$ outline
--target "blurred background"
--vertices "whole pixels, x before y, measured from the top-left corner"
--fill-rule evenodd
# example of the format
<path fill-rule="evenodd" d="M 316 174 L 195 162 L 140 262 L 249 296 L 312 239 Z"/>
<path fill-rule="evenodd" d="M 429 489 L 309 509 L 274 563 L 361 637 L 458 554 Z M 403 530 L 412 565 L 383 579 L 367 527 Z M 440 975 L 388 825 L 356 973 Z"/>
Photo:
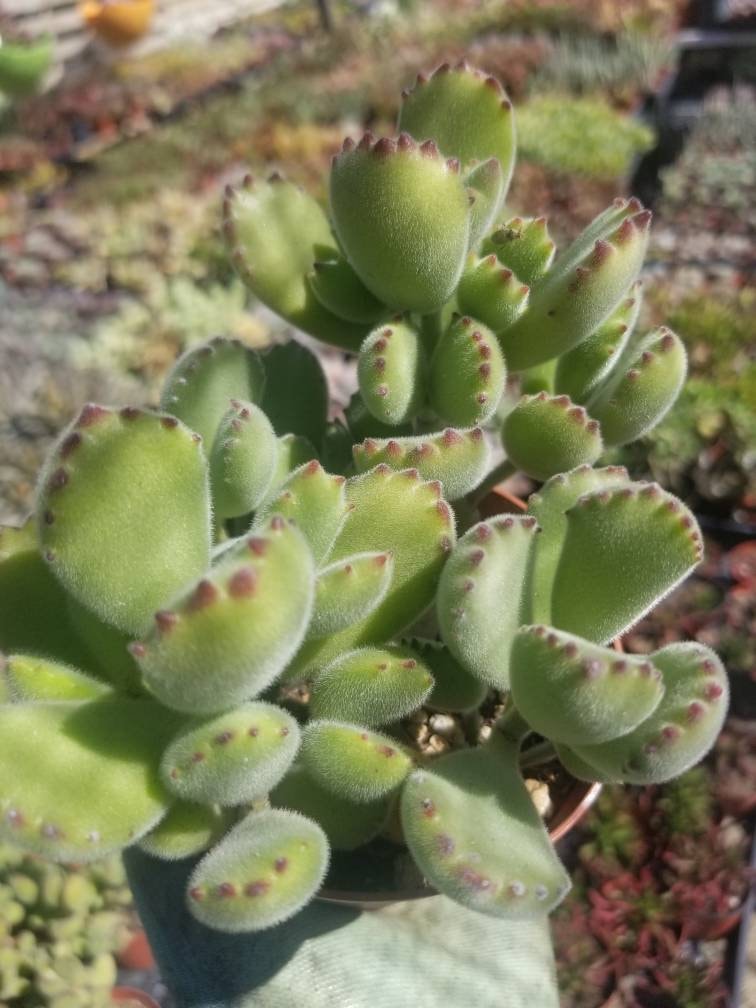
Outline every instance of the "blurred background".
<path fill-rule="evenodd" d="M 280 323 L 251 299 L 228 265 L 218 227 L 221 188 L 244 174 L 281 170 L 321 198 L 329 161 L 345 133 L 392 131 L 398 93 L 420 70 L 464 58 L 500 78 L 518 107 L 519 159 L 509 205 L 522 214 L 546 215 L 559 245 L 570 239 L 615 196 L 634 193 L 654 209 L 655 221 L 645 277 L 645 325 L 669 324 L 687 342 L 690 378 L 672 414 L 646 438 L 611 455 L 637 478 L 656 478 L 695 509 L 707 536 L 706 561 L 694 576 L 627 636 L 628 649 L 644 653 L 675 640 L 695 638 L 719 650 L 731 673 L 734 697 L 726 730 L 706 763 L 668 786 L 640 789 L 607 788 L 588 819 L 561 852 L 572 868 L 576 888 L 554 920 L 564 1008 L 756 1008 L 756 926 L 748 940 L 756 784 L 756 3 L 751 0 L 97 0 L 5 0 L 0 9 L 0 523 L 19 524 L 30 508 L 36 471 L 54 435 L 85 400 L 155 402 L 159 382 L 178 351 L 214 335 L 230 334 L 257 346 L 281 336 Z M 131 985 L 170 1005 L 149 958 L 117 860 L 86 870 L 64 870 L 0 847 L 0 1008 L 103 1008 L 114 1003 L 113 989 Z M 351 373 L 339 353 L 325 354 L 337 401 L 346 394 Z"/>

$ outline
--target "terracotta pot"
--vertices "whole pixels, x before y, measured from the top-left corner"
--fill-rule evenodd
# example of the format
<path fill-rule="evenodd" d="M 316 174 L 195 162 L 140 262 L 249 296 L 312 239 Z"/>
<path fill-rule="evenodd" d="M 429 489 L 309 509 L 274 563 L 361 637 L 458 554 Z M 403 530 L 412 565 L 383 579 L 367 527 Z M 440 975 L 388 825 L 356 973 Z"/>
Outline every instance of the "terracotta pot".
<path fill-rule="evenodd" d="M 153 969 L 155 964 L 153 955 L 144 930 L 140 928 L 135 932 L 126 946 L 117 956 L 118 963 L 124 969 L 145 971 Z"/>
<path fill-rule="evenodd" d="M 143 36 L 150 26 L 154 12 L 154 0 L 116 0 L 116 2 L 99 2 L 99 0 L 85 0 L 79 8 L 81 16 L 91 30 L 111 46 L 118 47 L 129 45 Z"/>
<path fill-rule="evenodd" d="M 130 987 L 115 987 L 111 993 L 112 1003 L 124 1006 L 126 1008 L 160 1008 L 159 1004 L 150 996 L 144 992 L 138 989 Z"/>

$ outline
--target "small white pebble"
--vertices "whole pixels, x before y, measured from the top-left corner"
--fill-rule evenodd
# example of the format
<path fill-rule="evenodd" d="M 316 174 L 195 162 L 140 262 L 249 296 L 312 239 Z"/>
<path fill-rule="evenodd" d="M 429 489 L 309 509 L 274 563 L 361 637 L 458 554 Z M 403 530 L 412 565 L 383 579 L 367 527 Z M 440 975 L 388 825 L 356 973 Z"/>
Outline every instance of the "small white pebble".
<path fill-rule="evenodd" d="M 432 731 L 440 735 L 447 737 L 454 733 L 457 726 L 453 718 L 447 714 L 439 713 L 431 716 L 429 722 L 430 727 Z"/>
<path fill-rule="evenodd" d="M 525 779 L 525 785 L 541 818 L 546 818 L 551 812 L 553 808 L 553 804 L 550 797 L 548 786 L 545 782 L 534 779 Z"/>
<path fill-rule="evenodd" d="M 435 753 L 440 754 L 447 752 L 450 748 L 449 742 L 439 735 L 433 734 L 428 741 L 428 749 Z"/>

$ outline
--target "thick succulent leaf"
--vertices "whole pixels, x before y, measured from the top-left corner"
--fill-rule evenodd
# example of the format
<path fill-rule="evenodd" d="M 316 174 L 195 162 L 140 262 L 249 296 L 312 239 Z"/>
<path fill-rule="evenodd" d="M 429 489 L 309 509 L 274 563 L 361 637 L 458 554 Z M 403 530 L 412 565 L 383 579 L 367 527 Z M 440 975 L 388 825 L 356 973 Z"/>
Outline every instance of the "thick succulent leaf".
<path fill-rule="evenodd" d="M 380 326 L 368 335 L 360 349 L 357 365 L 360 390 L 365 405 L 374 418 L 385 425 L 396 426 L 402 424 L 411 419 L 422 406 L 424 393 L 424 364 L 420 336 L 416 329 L 407 322 L 398 317 L 388 325 Z"/>
<path fill-rule="evenodd" d="M 319 718 L 339 718 L 371 726 L 381 726 L 400 719 L 421 706 L 433 688 L 433 678 L 428 668 L 412 650 L 403 647 L 389 646 L 361 648 L 341 656 L 319 673 L 312 689 L 311 710 L 313 716 Z"/>
<path fill-rule="evenodd" d="M 315 822 L 289 810 L 270 809 L 249 814 L 196 866 L 189 880 L 188 903 L 191 914 L 209 927 L 230 933 L 265 929 L 288 919 L 310 900 L 320 886 L 328 866 L 329 850 L 325 834 Z"/>
<path fill-rule="evenodd" d="M 141 839 L 138 846 L 148 854 L 166 861 L 174 861 L 197 855 L 211 847 L 223 834 L 231 824 L 231 815 L 226 811 L 209 806 L 179 801 L 174 804 L 157 827 Z"/>
<path fill-rule="evenodd" d="M 415 87 L 404 92 L 398 125 L 400 130 L 405 130 L 419 141 L 433 139 L 445 155 L 457 158 L 464 164 L 496 157 L 501 165 L 503 180 L 499 203 L 505 199 L 513 171 L 515 154 L 515 133 L 513 108 L 498 80 L 464 64 L 452 68 L 447 64 L 442 64 L 429 79 L 419 74 Z"/>
<path fill-rule="evenodd" d="M 233 399 L 255 403 L 260 403 L 265 383 L 265 372 L 260 356 L 254 351 L 237 340 L 216 338 L 200 346 L 190 348 L 177 361 L 166 379 L 161 398 L 161 407 L 184 422 L 187 426 L 202 437 L 209 453 L 219 426 Z"/>
<path fill-rule="evenodd" d="M 357 472 L 365 472 L 381 462 L 396 470 L 416 468 L 423 480 L 439 481 L 441 493 L 447 501 L 456 501 L 478 486 L 488 470 L 490 461 L 490 448 L 480 427 L 467 429 L 447 429 L 441 432 L 421 436 L 392 438 L 385 440 L 369 438 L 352 448 Z"/>
<path fill-rule="evenodd" d="M 557 857 L 518 770 L 518 743 L 500 739 L 495 753 L 491 748 L 456 751 L 433 762 L 431 769 L 415 770 L 404 785 L 401 802 L 402 825 L 410 851 L 429 882 L 440 891 L 462 905 L 488 915 L 515 918 L 540 917 L 556 906 L 570 888 L 569 878 Z"/>
<path fill-rule="evenodd" d="M 651 218 L 650 211 L 643 211 L 623 218 L 621 223 L 605 237 L 598 238 L 586 249 L 585 233 L 559 258 L 541 281 L 532 288 L 528 309 L 506 330 L 498 335 L 510 368 L 520 370 L 554 358 L 572 349 L 604 323 L 623 299 L 628 288 L 636 279 L 644 258 Z M 590 224 L 587 233 L 593 234 L 597 229 Z"/>
<path fill-rule="evenodd" d="M 285 710 L 271 704 L 257 701 L 245 703 L 212 719 L 190 723 L 171 741 L 162 758 L 161 775 L 167 788 L 186 801 L 225 806 L 238 806 L 265 796 L 285 774 L 295 757 L 299 746 L 300 734 L 297 722 Z"/>
<path fill-rule="evenodd" d="M 303 732 L 301 758 L 310 775 L 325 789 L 348 801 L 359 803 L 371 803 L 392 793 L 401 785 L 413 766 L 412 758 L 400 748 L 393 739 L 383 734 L 367 730 L 360 726 L 332 720 L 317 720 L 309 723 Z"/>
<path fill-rule="evenodd" d="M 627 734 L 648 718 L 658 706 L 664 693 L 661 672 L 644 656 L 624 655 L 546 626 L 539 624 L 521 628 L 516 635 L 512 649 L 511 670 L 512 697 L 519 712 L 536 732 L 553 741 L 573 746 L 601 743 Z"/>
<path fill-rule="evenodd" d="M 336 850 L 353 850 L 365 844 L 379 834 L 385 826 L 389 815 L 390 799 L 386 798 L 366 803 L 356 803 L 339 797 L 319 784 L 304 766 L 297 764 L 289 772 L 269 796 L 273 807 L 285 808 L 298 812 L 315 820 L 324 831 L 332 848 Z"/>
<path fill-rule="evenodd" d="M 483 256 L 494 254 L 500 263 L 511 270 L 524 284 L 531 285 L 540 279 L 551 266 L 555 252 L 555 244 L 549 234 L 546 218 L 527 218 L 515 217 L 504 222 L 482 245 L 481 252 Z"/>
<path fill-rule="evenodd" d="M 264 393 L 260 405 L 279 437 L 291 434 L 305 438 L 315 445 L 319 445 L 325 432 L 328 412 L 328 391 L 326 377 L 319 359 L 309 348 L 294 340 L 267 348 L 262 355 L 266 377 Z M 295 389 L 301 390 L 303 394 L 294 394 Z"/>
<path fill-rule="evenodd" d="M 502 439 L 507 456 L 516 467 L 535 479 L 546 480 L 555 475 L 585 464 L 593 464 L 604 450 L 599 423 L 590 417 L 582 406 L 574 405 L 567 395 L 550 396 L 544 391 L 536 395 L 523 397 L 515 408 L 506 417 L 502 431 Z"/>
<path fill-rule="evenodd" d="M 263 500 L 258 507 L 262 510 L 276 500 L 282 488 L 293 472 L 301 467 L 306 463 L 317 458 L 317 453 L 309 440 L 299 435 L 287 434 L 278 438 L 278 442 L 276 468 L 269 488 Z"/>
<path fill-rule="evenodd" d="M 39 855 L 61 861 L 86 862 L 125 847 L 156 825 L 172 800 L 159 779 L 158 766 L 162 749 L 177 723 L 174 717 L 151 702 L 108 697 L 81 703 L 25 703 L 0 706 L 0 764 L 4 769 L 0 783 L 0 838 L 16 843 Z"/>
<path fill-rule="evenodd" d="M 610 317 L 589 336 L 573 349 L 560 357 L 556 365 L 555 386 L 557 390 L 570 396 L 574 402 L 585 403 L 607 376 L 618 360 L 629 340 L 637 320 L 641 305 L 641 285 L 637 281 L 631 287 L 627 295 Z"/>
<path fill-rule="evenodd" d="M 457 300 L 460 310 L 470 314 L 497 332 L 506 329 L 515 322 L 527 307 L 530 289 L 510 268 L 505 267 L 492 252 L 480 260 L 474 254 L 469 257 L 457 291 Z"/>
<path fill-rule="evenodd" d="M 155 613 L 153 628 L 144 640 L 132 645 L 149 689 L 168 707 L 187 712 L 212 714 L 231 707 L 261 692 L 279 675 L 302 641 L 310 616 L 314 592 L 314 569 L 311 553 L 300 532 L 276 514 L 259 532 L 238 541 L 222 553 L 215 566 L 200 580 L 192 583 L 168 607 Z"/>
<path fill-rule="evenodd" d="M 390 308 L 428 313 L 437 310 L 451 297 L 459 279 L 468 245 L 470 222 L 469 202 L 457 161 L 446 162 L 432 142 L 418 146 L 407 133 L 396 141 L 385 138 L 373 143 L 374 138 L 367 133 L 356 147 L 350 139 L 334 159 L 330 179 L 330 199 L 334 228 L 348 260 L 366 287 Z"/>
<path fill-rule="evenodd" d="M 538 520 L 541 530 L 534 546 L 534 560 L 530 577 L 531 614 L 528 621 L 551 624 L 551 598 L 554 578 L 567 531 L 567 513 L 582 496 L 593 491 L 625 486 L 629 483 L 628 472 L 622 467 L 614 466 L 595 470 L 586 464 L 571 471 L 554 476 L 535 494 L 529 498 L 529 512 Z"/>
<path fill-rule="evenodd" d="M 363 619 L 371 613 L 385 597 L 393 577 L 393 557 L 387 552 L 367 552 L 353 555 L 321 569 L 318 575 L 315 587 L 315 601 L 311 620 L 308 629 L 308 637 L 321 637 L 336 633 Z"/>
<path fill-rule="evenodd" d="M 703 555 L 702 537 L 695 518 L 682 503 L 656 485 L 636 483 L 586 494 L 567 514 L 567 526 L 552 590 L 552 622 L 554 626 L 594 641 L 606 642 L 623 633 L 691 572 Z"/>
<path fill-rule="evenodd" d="M 366 618 L 333 636 L 307 642 L 297 659 L 296 668 L 301 672 L 320 669 L 345 652 L 364 645 L 380 644 L 395 637 L 418 618 L 430 605 L 435 594 L 439 574 L 455 540 L 454 518 L 449 505 L 438 497 L 438 486 L 421 481 L 416 470 L 392 471 L 388 466 L 381 465 L 347 481 L 347 499 L 350 510 L 330 557 L 331 564 L 363 551 L 391 552 L 394 560 L 392 581 L 384 599 L 376 609 Z"/>
<path fill-rule="evenodd" d="M 430 366 L 429 387 L 431 405 L 444 421 L 459 426 L 471 426 L 488 421 L 495 414 L 503 392 L 506 379 L 506 366 L 494 335 L 486 326 L 467 316 L 463 316 L 451 323 L 437 343 Z"/>
<path fill-rule="evenodd" d="M 465 183 L 471 203 L 470 215 L 471 219 L 469 243 L 471 248 L 475 248 L 491 226 L 501 204 L 505 181 L 501 165 L 497 158 L 490 158 L 471 170 L 465 178 Z"/>
<path fill-rule="evenodd" d="M 256 508 L 264 498 L 276 473 L 278 444 L 272 425 L 263 411 L 250 402 L 233 400 L 229 409 L 222 418 L 210 452 L 210 471 L 212 495 L 215 514 L 222 519 L 245 515 Z"/>
<path fill-rule="evenodd" d="M 260 510 L 257 523 L 267 521 L 271 515 L 280 515 L 298 527 L 308 543 L 317 566 L 325 561 L 346 518 L 347 510 L 344 476 L 327 474 L 317 460 L 312 460 L 294 471 L 283 485 L 276 499 Z"/>
<path fill-rule="evenodd" d="M 141 633 L 156 608 L 210 563 L 210 513 L 207 464 L 197 437 L 174 417 L 145 412 L 129 407 L 117 412 L 89 404 L 65 431 L 48 458 L 41 477 L 37 509 L 41 547 L 53 573 L 73 596 L 104 620 L 126 632 Z"/>
<path fill-rule="evenodd" d="M 315 261 L 325 254 L 336 254 L 336 248 L 326 216 L 316 201 L 295 185 L 275 175 L 267 182 L 256 182 L 248 175 L 239 188 L 227 187 L 223 207 L 223 229 L 235 268 L 257 298 L 292 324 L 318 338 L 355 351 L 364 333 L 364 328 L 345 321 L 326 309 L 315 296 L 307 280 Z"/>
<path fill-rule="evenodd" d="M 542 915 L 531 921 L 494 919 L 468 910 L 442 896 L 400 902 L 368 913 L 316 899 L 281 929 L 230 936 L 203 926 L 181 905 L 191 863 L 167 864 L 132 848 L 125 856 L 129 881 L 164 981 L 176 998 L 177 1008 L 281 1008 L 288 1005 L 305 1005 L 309 1008 L 403 1008 L 408 1005 L 499 1005 L 505 990 L 507 1008 L 558 1008 L 558 995 L 547 919 Z"/>
<path fill-rule="evenodd" d="M 460 540 L 443 570 L 438 587 L 437 610 L 441 636 L 452 655 L 470 672 L 484 682 L 502 689 L 508 689 L 511 645 L 518 627 L 523 623 L 529 602 L 526 587 L 534 540 L 539 525 L 532 516 L 497 516 L 473 526 Z"/>
<path fill-rule="evenodd" d="M 13 654 L 5 657 L 0 653 L 0 677 L 3 681 L 5 694 L 8 700 L 14 702 L 43 701 L 68 701 L 92 699 L 110 692 L 108 686 L 70 666 L 47 659 L 21 654 Z"/>
<path fill-rule="evenodd" d="M 308 276 L 308 281 L 318 301 L 328 310 L 347 321 L 368 325 L 373 325 L 387 315 L 387 307 L 368 290 L 343 256 L 336 252 L 332 256 L 314 263 L 312 272 Z"/>
<path fill-rule="evenodd" d="M 577 757 L 612 779 L 643 785 L 663 782 L 678 776 L 700 760 L 712 746 L 720 731 L 727 711 L 728 691 L 727 675 L 717 655 L 710 649 L 696 642 L 671 644 L 650 655 L 649 659 L 662 674 L 665 693 L 654 713 L 631 733 L 611 742 L 575 747 Z"/>
<path fill-rule="evenodd" d="M 616 376 L 610 376 L 606 384 L 590 402 L 591 413 L 600 422 L 606 444 L 612 446 L 624 444 L 641 436 L 653 428 L 664 416 L 675 402 L 684 382 L 687 368 L 687 355 L 681 340 L 667 328 L 662 327 L 635 344 L 619 363 Z"/>
<path fill-rule="evenodd" d="M 439 711 L 464 712 L 473 710 L 480 706 L 488 692 L 488 687 L 464 668 L 441 642 L 414 638 L 407 642 L 417 653 L 433 675 L 434 683 L 432 692 L 425 702 L 425 706 Z"/>
<path fill-rule="evenodd" d="M 88 673 L 95 674 L 110 684 L 119 691 L 134 696 L 145 695 L 139 668 L 129 649 L 132 637 L 100 619 L 69 595 L 66 601 L 71 626 L 87 650 L 89 660 L 82 667 Z"/>
<path fill-rule="evenodd" d="M 50 571 L 38 549 L 31 547 L 10 553 L 0 560 L 0 650 L 7 652 L 17 651 L 49 656 L 59 661 L 95 672 L 93 658 L 72 625 L 68 610 L 69 595 Z"/>

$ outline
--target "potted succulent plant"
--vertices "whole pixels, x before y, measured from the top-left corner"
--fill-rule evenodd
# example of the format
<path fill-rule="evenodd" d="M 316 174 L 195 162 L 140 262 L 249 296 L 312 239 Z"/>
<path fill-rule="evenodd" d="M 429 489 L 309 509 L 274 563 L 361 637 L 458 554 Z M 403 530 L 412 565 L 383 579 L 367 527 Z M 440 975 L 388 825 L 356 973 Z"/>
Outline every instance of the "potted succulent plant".
<path fill-rule="evenodd" d="M 326 382 L 315 355 L 294 341 L 261 354 L 222 338 L 186 352 L 168 376 L 159 410 L 87 405 L 55 443 L 40 477 L 36 514 L 27 525 L 0 537 L 0 628 L 6 701 L 0 709 L 0 831 L 43 856 L 83 862 L 123 848 L 130 880 L 159 964 L 180 1005 L 391 1005 L 484 1004 L 557 1005 L 546 917 L 570 886 L 523 780 L 519 765 L 555 756 L 578 781 L 663 782 L 695 763 L 713 743 L 724 717 L 728 682 L 716 654 L 698 644 L 675 644 L 644 657 L 618 653 L 608 645 L 691 571 L 703 555 L 700 531 L 686 506 L 654 484 L 634 482 L 622 468 L 593 468 L 604 448 L 637 438 L 669 409 L 685 377 L 685 352 L 668 329 L 637 336 L 638 285 L 651 215 L 634 200 L 617 200 L 557 257 L 545 222 L 502 215 L 516 147 L 513 109 L 496 80 L 464 65 L 443 66 L 404 95 L 397 138 L 347 140 L 331 171 L 330 218 L 314 200 L 278 176 L 227 191 L 223 220 L 233 262 L 259 298 L 301 331 L 356 353 L 359 391 L 341 418 L 328 423 Z M 452 750 L 440 756 L 411 744 L 401 727 L 422 708 L 446 713 L 464 728 Z M 480 518 L 478 502 L 515 467 L 543 484 L 522 513 Z M 440 892 L 371 912 L 314 898 L 337 889 L 358 903 Z M 477 736 L 478 710 L 500 713 L 486 739 Z M 526 394 L 518 403 L 505 390 L 508 369 Z M 507 460 L 494 465 L 492 447 L 501 435 Z"/>

